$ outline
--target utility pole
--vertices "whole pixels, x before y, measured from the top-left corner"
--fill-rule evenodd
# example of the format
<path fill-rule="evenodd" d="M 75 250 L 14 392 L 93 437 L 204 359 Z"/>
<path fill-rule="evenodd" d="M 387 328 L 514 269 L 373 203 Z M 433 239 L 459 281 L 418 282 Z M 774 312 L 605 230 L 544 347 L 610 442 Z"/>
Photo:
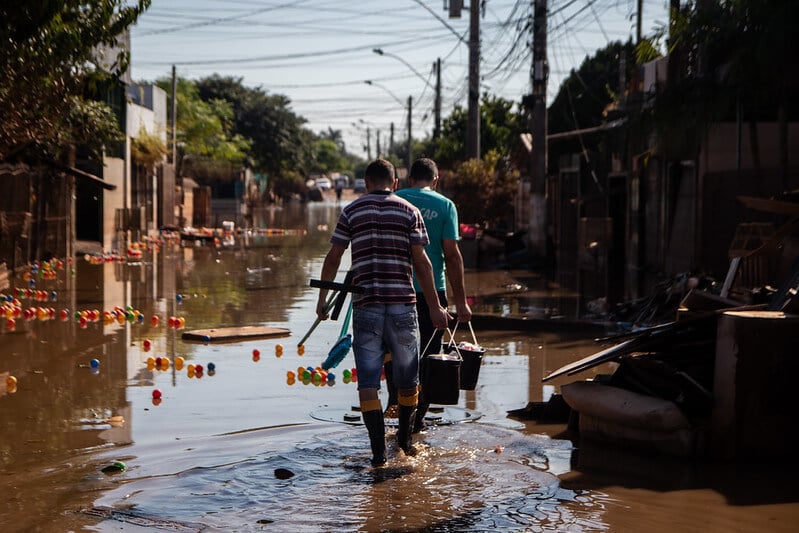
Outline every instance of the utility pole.
<path fill-rule="evenodd" d="M 642 18 L 643 4 L 643 0 L 637 0 L 636 28 L 636 44 L 640 43 L 642 38 Z"/>
<path fill-rule="evenodd" d="M 394 139 L 395 127 L 394 122 L 390 122 L 390 131 L 389 146 L 387 151 L 390 152 L 395 149 L 394 148 Z"/>
<path fill-rule="evenodd" d="M 370 128 L 371 127 L 367 126 L 367 147 L 366 145 L 367 151 L 367 159 L 371 161 L 372 157 L 371 152 L 371 135 Z"/>
<path fill-rule="evenodd" d="M 376 157 L 381 157 L 380 133 L 380 130 L 376 130 Z"/>
<path fill-rule="evenodd" d="M 433 139 L 436 140 L 440 137 L 441 131 L 441 59 L 439 57 L 434 65 L 436 73 L 435 98 L 434 117 L 435 121 L 433 133 Z"/>
<path fill-rule="evenodd" d="M 173 64 L 171 74 L 171 131 L 171 160 L 175 177 L 175 182 L 179 187 L 178 206 L 179 210 L 178 223 L 179 227 L 184 227 L 184 200 L 185 196 L 183 188 L 183 179 L 178 167 L 177 156 L 177 85 L 176 66 Z M 174 216 L 174 207 L 173 207 L 171 216 Z"/>
<path fill-rule="evenodd" d="M 546 206 L 545 197 L 547 162 L 547 121 L 546 94 L 548 73 L 547 52 L 547 0 L 533 0 L 533 37 L 532 50 L 533 54 L 532 83 L 532 94 L 528 104 L 531 109 L 531 122 L 532 146 L 530 156 L 530 215 L 528 239 L 533 255 L 542 258 L 546 256 Z"/>
<path fill-rule="evenodd" d="M 411 168 L 412 160 L 412 98 L 410 95 L 408 98 L 408 110 L 407 127 L 408 131 L 407 152 L 407 172 L 409 173 Z"/>
<path fill-rule="evenodd" d="M 467 147 L 467 158 L 480 159 L 480 111 L 479 106 L 480 38 L 480 26 L 479 21 L 481 0 L 470 0 L 470 23 L 469 56 L 468 100 Z"/>
<path fill-rule="evenodd" d="M 176 68 L 173 64 L 171 74 L 171 163 L 176 166 L 177 162 L 176 153 L 177 153 L 176 146 L 176 112 L 177 108 L 176 101 L 177 85 Z"/>

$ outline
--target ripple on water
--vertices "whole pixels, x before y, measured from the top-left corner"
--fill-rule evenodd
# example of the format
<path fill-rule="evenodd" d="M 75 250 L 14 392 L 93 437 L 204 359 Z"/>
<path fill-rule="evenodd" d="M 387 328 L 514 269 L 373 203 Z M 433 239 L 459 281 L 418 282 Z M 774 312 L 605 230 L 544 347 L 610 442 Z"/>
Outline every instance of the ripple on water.
<path fill-rule="evenodd" d="M 409 459 L 395 446 L 393 429 L 387 433 L 389 464 L 377 469 L 369 467 L 368 439 L 364 427 L 316 425 L 279 431 L 258 431 L 243 435 L 215 437 L 196 444 L 177 461 L 184 467 L 176 472 L 175 462 L 165 459 L 140 470 L 140 477 L 127 479 L 122 488 L 104 494 L 98 504 L 173 521 L 204 524 L 207 528 L 233 531 L 289 528 L 293 531 L 482 531 L 490 529 L 537 531 L 551 530 L 566 531 L 602 530 L 600 508 L 584 496 L 561 487 L 556 474 L 550 467 L 550 458 L 570 453 L 570 443 L 482 424 L 472 423 L 432 428 L 416 439 L 422 453 Z M 215 461 L 214 448 L 220 451 Z"/>

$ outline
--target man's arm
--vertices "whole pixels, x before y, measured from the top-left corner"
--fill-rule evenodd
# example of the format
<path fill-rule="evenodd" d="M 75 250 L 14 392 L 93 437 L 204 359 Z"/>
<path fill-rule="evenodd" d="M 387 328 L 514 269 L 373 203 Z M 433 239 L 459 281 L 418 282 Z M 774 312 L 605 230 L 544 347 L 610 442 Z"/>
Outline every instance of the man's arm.
<path fill-rule="evenodd" d="M 320 278 L 323 281 L 334 281 L 336 275 L 343 255 L 345 250 L 342 246 L 333 244 L 325 257 Z M 328 291 L 329 290 L 320 288 L 316 309 L 317 317 L 321 320 L 325 320 L 329 317 L 329 313 L 325 311 L 325 307 Z"/>
<path fill-rule="evenodd" d="M 471 320 L 472 312 L 466 300 L 463 259 L 457 241 L 452 239 L 444 239 L 442 242 L 446 265 L 446 274 L 451 287 L 455 302 L 458 322 L 466 323 Z"/>
<path fill-rule="evenodd" d="M 411 249 L 414 270 L 428 305 L 431 320 L 435 328 L 440 330 L 445 329 L 448 325 L 448 321 L 451 317 L 445 309 L 441 307 L 435 287 L 432 265 L 422 245 L 413 245 Z"/>

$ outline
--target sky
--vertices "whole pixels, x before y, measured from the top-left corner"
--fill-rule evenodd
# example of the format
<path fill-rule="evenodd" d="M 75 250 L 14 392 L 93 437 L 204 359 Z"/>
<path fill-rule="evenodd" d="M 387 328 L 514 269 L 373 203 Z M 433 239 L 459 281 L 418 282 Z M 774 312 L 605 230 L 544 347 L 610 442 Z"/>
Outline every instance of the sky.
<path fill-rule="evenodd" d="M 457 104 L 467 110 L 469 11 L 467 0 L 461 18 L 450 18 L 443 0 L 155 0 L 131 32 L 131 74 L 136 83 L 170 77 L 173 64 L 179 77 L 198 79 L 215 74 L 241 78 L 243 85 L 290 98 L 292 111 L 306 120 L 306 127 L 315 132 L 341 131 L 347 151 L 360 157 L 377 156 L 377 139 L 384 150 L 394 124 L 394 141 L 398 143 L 407 138 L 408 97 L 412 98 L 411 120 L 414 139 L 431 136 L 434 124 L 434 62 L 441 60 L 442 117 L 448 116 Z M 610 42 L 635 38 L 637 0 L 548 0 L 548 105 L 569 72 Z M 480 75 L 481 91 L 518 103 L 531 90 L 532 38 L 529 27 L 532 10 L 530 0 L 483 0 L 483 14 L 480 20 L 481 48 Z M 643 0 L 642 32 L 645 37 L 667 21 L 668 0 Z"/>

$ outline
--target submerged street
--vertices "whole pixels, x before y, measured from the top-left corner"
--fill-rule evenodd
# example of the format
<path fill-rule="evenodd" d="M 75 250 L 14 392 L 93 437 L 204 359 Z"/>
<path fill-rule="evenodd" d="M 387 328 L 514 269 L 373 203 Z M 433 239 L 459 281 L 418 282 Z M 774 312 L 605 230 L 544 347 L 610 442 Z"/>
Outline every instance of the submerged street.
<path fill-rule="evenodd" d="M 526 331 L 476 330 L 477 341 L 487 350 L 475 391 L 461 391 L 459 404 L 445 409 L 438 424 L 420 435 L 422 454 L 410 459 L 398 451 L 389 429 L 389 463 L 385 468 L 371 469 L 364 427 L 345 418 L 357 401 L 357 384 L 344 375 L 354 364 L 351 353 L 325 382 L 289 377 L 321 363 L 340 334 L 341 321 L 323 321 L 298 351 L 297 343 L 313 324 L 316 295 L 308 280 L 316 278 L 341 204 L 329 201 L 265 210 L 262 227 L 297 231 L 243 235 L 233 246 L 194 245 L 168 240 L 135 256 L 105 262 L 89 255 L 64 261 L 54 278 L 16 279 L 9 290 L 34 287 L 46 296 L 46 302 L 22 295 L 22 308 L 53 308 L 53 317 L 18 318 L 2 325 L 0 413 L 4 429 L 0 439 L 0 527 L 4 531 L 147 531 L 155 528 L 184 531 L 763 531 L 792 531 L 799 512 L 797 488 L 781 465 L 706 465 L 695 465 L 618 450 L 578 449 L 567 437 L 565 424 L 545 425 L 509 417 L 507 412 L 547 399 L 572 377 L 542 384 L 542 378 L 563 365 L 597 351 L 592 332 L 535 326 Z M 466 287 L 477 313 L 513 312 L 520 304 L 568 310 L 570 296 L 523 288 L 513 272 L 467 272 Z M 183 341 L 184 331 L 244 326 L 286 328 L 287 337 L 219 342 Z M 458 331 L 457 340 L 471 340 L 467 331 Z"/>

